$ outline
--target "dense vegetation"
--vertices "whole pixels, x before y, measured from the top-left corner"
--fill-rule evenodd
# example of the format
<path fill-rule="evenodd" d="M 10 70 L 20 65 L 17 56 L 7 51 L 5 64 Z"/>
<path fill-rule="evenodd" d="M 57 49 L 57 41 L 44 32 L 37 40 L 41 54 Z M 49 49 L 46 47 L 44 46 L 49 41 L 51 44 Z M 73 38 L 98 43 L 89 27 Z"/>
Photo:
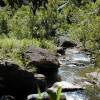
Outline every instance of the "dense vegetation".
<path fill-rule="evenodd" d="M 55 43 L 56 38 L 60 35 L 65 35 L 66 37 L 68 36 L 78 42 L 86 49 L 88 49 L 93 52 L 100 55 L 100 0 L 47 0 L 1 0 L 0 3 L 0 53 L 0 58 L 13 60 L 17 63 L 22 65 L 23 64 L 21 60 L 20 55 L 21 52 L 26 46 L 31 45 L 49 49 L 51 50 L 56 48 L 56 41 Z"/>

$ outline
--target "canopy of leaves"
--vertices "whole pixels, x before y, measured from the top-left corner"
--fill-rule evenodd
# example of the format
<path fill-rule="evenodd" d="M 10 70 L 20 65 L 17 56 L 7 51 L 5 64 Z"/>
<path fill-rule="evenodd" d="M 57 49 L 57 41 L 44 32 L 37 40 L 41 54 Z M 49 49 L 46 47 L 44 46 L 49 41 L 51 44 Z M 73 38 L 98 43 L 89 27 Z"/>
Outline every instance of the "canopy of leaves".
<path fill-rule="evenodd" d="M 12 10 L 13 8 L 17 10 L 19 8 L 23 5 L 29 5 L 30 4 L 34 14 L 35 14 L 36 10 L 39 9 L 40 6 L 42 6 L 46 7 L 46 3 L 48 3 L 48 0 L 0 0 L 0 6 L 3 7 L 7 5 L 9 5 L 11 8 Z"/>

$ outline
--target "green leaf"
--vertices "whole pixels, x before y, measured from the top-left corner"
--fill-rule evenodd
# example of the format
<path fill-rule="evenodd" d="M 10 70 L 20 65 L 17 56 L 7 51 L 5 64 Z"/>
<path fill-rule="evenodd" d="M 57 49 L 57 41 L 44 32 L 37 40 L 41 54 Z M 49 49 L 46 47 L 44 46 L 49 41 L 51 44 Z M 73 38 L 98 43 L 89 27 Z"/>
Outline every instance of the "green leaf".
<path fill-rule="evenodd" d="M 62 88 L 60 87 L 58 87 L 57 94 L 56 92 L 57 98 L 56 100 L 60 100 L 61 92 L 62 92 Z"/>

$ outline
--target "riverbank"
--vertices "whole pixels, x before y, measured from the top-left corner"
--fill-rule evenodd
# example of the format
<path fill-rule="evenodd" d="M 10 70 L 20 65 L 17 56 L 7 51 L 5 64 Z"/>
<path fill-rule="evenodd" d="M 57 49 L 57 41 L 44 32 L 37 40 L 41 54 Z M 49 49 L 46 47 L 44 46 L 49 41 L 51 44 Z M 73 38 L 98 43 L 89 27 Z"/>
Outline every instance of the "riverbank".
<path fill-rule="evenodd" d="M 25 66 L 24 65 L 22 69 L 21 66 L 11 63 L 10 64 L 7 58 L 5 61 L 5 63 L 1 58 L 1 69 L 3 65 L 4 67 L 3 71 L 3 75 L 1 72 L 1 76 L 2 78 L 2 74 L 5 81 L 3 82 L 7 82 L 6 84 L 6 88 L 9 90 L 9 89 L 11 90 L 7 92 L 7 90 L 6 89 L 0 92 L 3 93 L 3 91 L 6 91 L 7 93 L 5 94 L 9 94 L 12 95 L 20 100 L 20 95 L 22 99 L 26 98 L 28 95 L 32 94 L 37 93 L 37 88 L 36 84 L 39 84 L 41 91 L 45 91 L 47 87 L 49 87 L 53 85 L 56 81 L 63 81 L 61 80 L 68 82 L 69 86 L 68 87 L 72 86 L 73 83 L 83 87 L 85 86 L 85 90 L 88 92 L 84 95 L 84 92 L 72 92 L 70 89 L 71 92 L 66 92 L 65 94 L 66 98 L 70 98 L 68 97 L 69 95 L 71 99 L 72 98 L 71 96 L 75 95 L 73 98 L 73 100 L 78 97 L 79 98 L 81 98 L 81 100 L 88 100 L 89 96 L 91 99 L 91 95 L 90 90 L 92 89 L 92 93 L 94 93 L 94 91 L 99 91 L 98 89 L 94 89 L 91 87 L 97 86 L 97 84 L 99 84 L 99 81 L 95 80 L 95 81 L 92 79 L 88 77 L 86 78 L 85 76 L 87 71 L 89 73 L 95 71 L 99 73 L 96 69 L 94 65 L 95 64 L 91 62 L 91 56 L 90 54 L 85 52 L 86 51 L 80 51 L 82 50 L 76 47 L 72 47 L 74 46 L 72 44 L 69 46 L 70 45 L 65 45 L 68 47 L 62 46 L 64 45 L 60 46 L 65 49 L 65 53 L 63 55 L 53 52 L 50 53 L 50 51 L 42 48 L 37 48 L 33 46 L 29 46 L 22 51 L 19 57 L 19 58 L 21 57 L 23 62 Z M 24 84 L 23 86 L 27 85 L 31 83 L 31 84 L 30 86 L 34 86 L 36 88 L 32 89 L 32 87 L 22 88 L 24 87 L 19 88 L 18 87 L 18 86 L 20 87 L 20 84 Z M 36 78 L 36 75 L 35 77 L 33 72 L 45 75 L 45 76 L 38 75 Z M 63 43 L 65 44 L 73 43 L 74 42 L 68 41 L 64 42 Z M 96 98 L 98 98 L 97 94 L 93 96 Z M 23 91 L 21 95 L 19 93 L 19 91 Z M 12 92 L 16 90 L 16 92 L 15 94 L 11 94 L 14 93 L 14 92 Z M 19 78 L 22 80 L 22 81 L 19 81 Z M 18 85 L 14 85 L 15 82 Z M 35 86 L 33 85 L 34 83 L 35 81 Z M 30 91 L 28 93 L 27 89 Z M 17 65 L 17 69 L 15 68 Z M 97 78 L 96 76 L 93 78 Z M 94 84 L 96 83 L 94 82 L 98 82 L 98 83 Z M 26 84 L 22 83 L 25 82 Z M 93 65 L 92 66 L 92 67 L 89 66 Z M 35 69 L 36 67 L 37 71 Z M 85 69 L 86 71 L 86 72 L 84 71 Z M 12 85 L 11 85 L 12 83 L 14 84 Z M 69 91 L 68 88 L 67 91 Z M 80 74 L 81 71 L 81 76 Z M 10 75 L 12 76 L 7 76 Z M 31 82 L 33 81 L 33 83 L 32 83 Z M 76 46 L 76 44 L 74 45 Z M 2 68 L 1 71 L 2 72 Z M 8 71 L 8 75 L 7 73 Z M 17 71 L 17 75 L 16 73 Z M 9 79 L 10 77 L 10 81 Z M 17 78 L 18 80 L 16 80 Z M 1 81 L 3 81 L 2 79 Z M 38 81 L 39 83 L 37 83 Z M 3 83 L 2 85 L 4 85 Z M 17 86 L 17 90 L 16 89 Z M 74 94 L 72 93 L 76 93 Z M 87 55 L 88 54 L 90 55 Z M 10 68 L 12 69 L 9 69 Z M 5 69 L 7 70 L 4 70 Z M 90 70 L 91 69 L 93 70 Z M 91 74 L 90 75 L 91 77 Z M 99 93 L 98 94 L 99 96 Z"/>

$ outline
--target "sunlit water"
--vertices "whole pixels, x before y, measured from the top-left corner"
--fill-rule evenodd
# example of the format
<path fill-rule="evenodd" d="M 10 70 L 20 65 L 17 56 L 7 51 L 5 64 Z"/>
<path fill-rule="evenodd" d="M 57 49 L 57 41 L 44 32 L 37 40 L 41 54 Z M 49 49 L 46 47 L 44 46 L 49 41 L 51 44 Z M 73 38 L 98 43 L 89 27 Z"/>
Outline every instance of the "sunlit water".
<path fill-rule="evenodd" d="M 63 65 L 61 68 L 60 66 L 59 73 L 63 81 L 66 81 L 71 83 L 75 83 L 76 79 L 75 81 L 75 77 L 79 76 L 78 72 L 83 69 L 84 69 L 88 66 L 89 67 L 91 63 L 90 63 L 91 61 L 89 56 L 84 53 L 79 51 L 76 49 L 70 49 L 66 50 L 66 55 L 60 58 L 60 62 L 61 61 Z M 87 94 L 83 91 L 78 91 L 74 92 L 65 92 L 64 95 L 65 95 L 67 100 L 96 100 L 100 100 L 100 99 L 97 99 L 94 97 L 96 96 L 93 96 L 95 99 L 91 99 L 93 98 L 87 96 Z M 79 85 L 81 85 L 80 83 Z"/>

